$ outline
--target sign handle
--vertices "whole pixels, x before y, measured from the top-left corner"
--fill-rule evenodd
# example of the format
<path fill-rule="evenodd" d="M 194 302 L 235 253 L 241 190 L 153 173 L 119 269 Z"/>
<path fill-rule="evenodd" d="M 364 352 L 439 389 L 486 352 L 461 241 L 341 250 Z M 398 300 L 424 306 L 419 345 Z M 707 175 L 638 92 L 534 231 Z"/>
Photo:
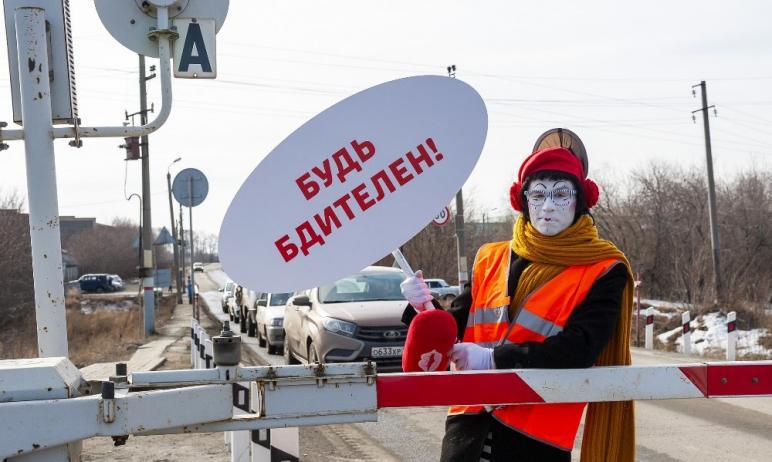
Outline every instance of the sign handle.
<path fill-rule="evenodd" d="M 391 252 L 400 268 L 410 277 L 416 276 L 411 267 L 400 250 L 398 248 Z M 424 305 L 424 309 L 428 310 L 431 309 L 435 309 L 431 301 L 427 301 Z"/>

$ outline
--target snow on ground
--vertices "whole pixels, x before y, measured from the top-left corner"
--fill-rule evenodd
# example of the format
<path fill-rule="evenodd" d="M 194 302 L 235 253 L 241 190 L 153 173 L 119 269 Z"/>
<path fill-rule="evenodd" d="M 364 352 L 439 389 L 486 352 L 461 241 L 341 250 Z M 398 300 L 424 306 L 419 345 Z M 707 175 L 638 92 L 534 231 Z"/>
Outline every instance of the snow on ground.
<path fill-rule="evenodd" d="M 702 355 L 720 353 L 726 349 L 727 339 L 726 314 L 718 312 L 700 316 L 696 319 L 691 321 L 691 348 L 692 354 Z M 760 345 L 759 340 L 770 332 L 766 329 L 759 328 L 750 330 L 743 330 L 737 329 L 737 343 L 736 350 L 738 358 L 748 354 L 772 356 L 772 349 L 767 349 Z M 683 345 L 682 328 L 678 327 L 674 329 L 656 336 L 661 342 L 666 343 L 673 335 L 678 352 L 683 352 Z"/>
<path fill-rule="evenodd" d="M 669 319 L 672 317 L 679 315 L 680 311 L 661 311 L 656 308 L 652 307 L 652 314 L 655 316 L 663 316 L 668 318 Z"/>
<path fill-rule="evenodd" d="M 664 310 L 676 310 L 683 311 L 692 308 L 692 305 L 688 303 L 666 301 L 654 299 L 641 299 L 641 305 L 649 305 L 655 307 L 655 311 L 658 308 Z"/>
<path fill-rule="evenodd" d="M 128 299 L 113 301 L 106 301 L 89 299 L 80 301 L 80 311 L 84 314 L 91 314 L 98 310 L 111 311 L 129 311 L 135 304 L 134 300 Z"/>

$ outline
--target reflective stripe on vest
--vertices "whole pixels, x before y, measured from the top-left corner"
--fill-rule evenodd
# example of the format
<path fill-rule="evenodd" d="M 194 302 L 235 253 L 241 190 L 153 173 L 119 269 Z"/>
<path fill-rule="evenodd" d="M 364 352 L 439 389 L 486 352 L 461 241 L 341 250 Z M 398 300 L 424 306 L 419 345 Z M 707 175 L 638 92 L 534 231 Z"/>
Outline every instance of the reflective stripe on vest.
<path fill-rule="evenodd" d="M 619 262 L 614 259 L 603 260 L 594 264 L 568 267 L 552 279 L 527 296 L 518 313 L 513 327 L 508 320 L 510 297 L 507 292 L 511 250 L 509 241 L 484 245 L 478 252 L 473 269 L 472 288 L 473 300 L 464 337 L 464 342 L 474 342 L 482 346 L 490 347 L 505 343 L 541 342 L 561 332 L 575 307 L 581 303 L 596 280 Z M 535 439 L 565 450 L 571 450 L 584 407 L 586 403 L 566 404 L 510 405 L 497 407 L 493 412 L 494 417 L 504 424 Z M 449 414 L 478 413 L 484 410 L 483 406 L 453 406 Z"/>

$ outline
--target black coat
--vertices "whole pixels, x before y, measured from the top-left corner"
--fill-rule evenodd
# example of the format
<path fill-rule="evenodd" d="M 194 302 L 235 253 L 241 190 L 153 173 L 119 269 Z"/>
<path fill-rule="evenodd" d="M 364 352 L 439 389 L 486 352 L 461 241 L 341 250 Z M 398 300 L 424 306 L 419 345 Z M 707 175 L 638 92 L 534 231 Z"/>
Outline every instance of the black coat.
<path fill-rule="evenodd" d="M 517 344 L 506 344 L 494 348 L 494 361 L 498 369 L 527 368 L 582 368 L 591 367 L 610 338 L 618 322 L 621 297 L 627 281 L 627 272 L 624 264 L 617 264 L 593 284 L 584 300 L 575 308 L 561 332 L 540 342 L 528 342 Z M 472 302 L 471 290 L 468 285 L 461 294 L 454 299 L 447 311 L 453 315 L 458 325 L 458 338 L 462 340 Z M 514 294 L 521 274 L 530 262 L 512 253 L 508 284 L 509 296 Z M 402 321 L 409 325 L 416 313 L 409 305 L 403 314 Z"/>

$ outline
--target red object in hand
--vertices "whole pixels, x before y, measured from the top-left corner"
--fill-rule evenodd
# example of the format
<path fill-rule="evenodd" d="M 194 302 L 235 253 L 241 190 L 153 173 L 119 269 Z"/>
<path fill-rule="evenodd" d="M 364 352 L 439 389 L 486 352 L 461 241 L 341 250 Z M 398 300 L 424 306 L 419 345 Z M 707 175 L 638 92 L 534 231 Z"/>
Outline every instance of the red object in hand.
<path fill-rule="evenodd" d="M 447 370 L 449 361 L 448 354 L 457 338 L 457 324 L 452 315 L 445 311 L 437 309 L 423 311 L 417 314 L 410 324 L 402 357 L 402 367 L 404 372 L 422 372 L 443 371 Z"/>

